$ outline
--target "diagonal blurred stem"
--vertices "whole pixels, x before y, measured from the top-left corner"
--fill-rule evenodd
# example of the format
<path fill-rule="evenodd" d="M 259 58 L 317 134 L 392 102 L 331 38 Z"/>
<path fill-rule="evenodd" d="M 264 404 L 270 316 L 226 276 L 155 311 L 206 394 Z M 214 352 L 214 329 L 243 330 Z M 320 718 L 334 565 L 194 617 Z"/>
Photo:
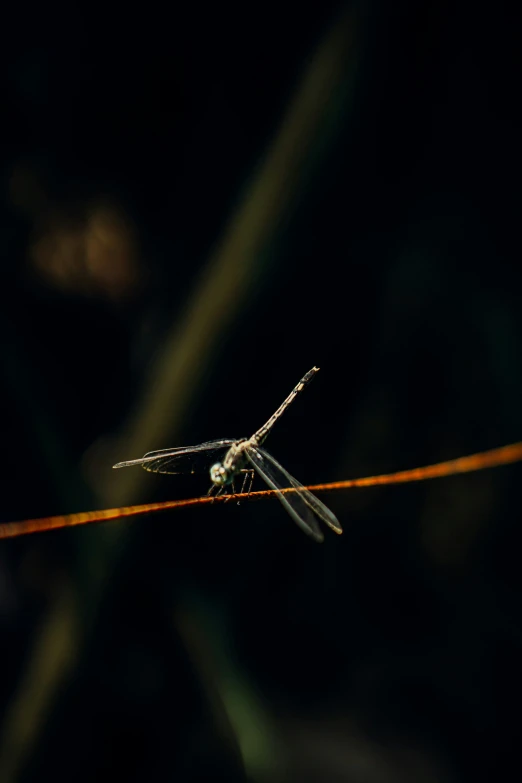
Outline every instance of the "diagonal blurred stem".
<path fill-rule="evenodd" d="M 348 16 L 343 16 L 326 37 L 316 52 L 290 105 L 281 127 L 215 250 L 204 269 L 193 296 L 179 320 L 174 323 L 154 361 L 144 393 L 125 432 L 126 447 L 129 454 L 141 454 L 154 447 L 168 434 L 174 434 L 182 421 L 191 398 L 198 386 L 205 366 L 225 332 L 247 306 L 260 272 L 260 261 L 280 223 L 282 217 L 296 196 L 311 148 L 321 130 L 329 105 L 344 74 L 351 47 L 350 43 L 353 26 Z M 137 501 L 141 497 L 147 473 L 129 475 L 123 471 L 111 476 L 111 483 L 104 493 L 103 499 L 111 505 Z"/>
<path fill-rule="evenodd" d="M 185 310 L 166 335 L 164 343 L 154 358 L 143 393 L 122 434 L 128 453 L 140 454 L 155 446 L 162 435 L 175 436 L 202 376 L 203 371 L 224 334 L 247 306 L 261 271 L 261 258 L 268 250 L 280 223 L 304 183 L 304 173 L 310 170 L 309 159 L 327 124 L 352 59 L 354 24 L 351 14 L 345 11 L 328 32 L 310 60 L 277 134 L 249 184 L 219 243 L 207 263 Z M 62 594 L 51 603 L 41 629 L 37 635 L 18 689 L 6 713 L 0 745 L 0 780 L 4 783 L 15 781 L 37 742 L 47 714 L 58 690 L 73 669 L 82 647 L 77 628 L 77 608 L 71 583 L 63 583 Z M 101 488 L 100 500 L 108 505 L 137 502 L 143 496 L 145 475 L 122 471 L 111 475 L 111 484 Z M 105 580 L 109 574 L 122 528 L 115 526 L 103 530 L 104 556 L 98 559 L 96 574 L 91 574 L 90 599 L 95 606 L 100 600 Z"/>

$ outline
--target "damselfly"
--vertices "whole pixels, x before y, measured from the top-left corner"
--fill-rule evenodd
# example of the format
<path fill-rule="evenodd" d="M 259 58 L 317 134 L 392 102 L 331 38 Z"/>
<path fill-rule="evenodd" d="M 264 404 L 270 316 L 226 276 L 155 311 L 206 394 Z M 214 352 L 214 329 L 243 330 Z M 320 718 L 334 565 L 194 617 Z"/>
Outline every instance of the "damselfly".
<path fill-rule="evenodd" d="M 222 460 L 215 463 L 210 467 L 211 488 L 209 494 L 216 489 L 218 495 L 230 486 L 234 493 L 234 480 L 240 473 L 244 473 L 243 492 L 249 475 L 251 488 L 254 470 L 258 473 L 270 488 L 274 490 L 278 498 L 290 515 L 303 531 L 318 541 L 323 541 L 323 535 L 317 520 L 321 520 L 338 533 L 342 533 L 341 525 L 334 514 L 317 498 L 293 477 L 266 451 L 261 446 L 275 423 L 294 399 L 312 379 L 319 368 L 313 367 L 301 380 L 267 422 L 249 438 L 235 439 L 226 438 L 207 442 L 195 446 L 153 451 L 138 459 L 117 463 L 114 468 L 138 466 L 155 473 L 176 474 L 194 471 L 194 466 L 202 458 L 209 462 L 217 452 L 227 450 Z M 291 486 L 296 491 L 283 495 L 281 489 Z"/>

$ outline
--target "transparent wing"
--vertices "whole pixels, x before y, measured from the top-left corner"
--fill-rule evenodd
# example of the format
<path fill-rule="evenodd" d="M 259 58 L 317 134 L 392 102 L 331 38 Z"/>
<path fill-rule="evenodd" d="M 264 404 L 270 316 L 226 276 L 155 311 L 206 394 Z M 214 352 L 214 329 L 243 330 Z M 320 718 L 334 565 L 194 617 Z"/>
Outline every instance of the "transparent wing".
<path fill-rule="evenodd" d="M 224 450 L 234 443 L 236 439 L 221 439 L 203 443 L 195 446 L 161 450 L 149 452 L 139 459 L 116 463 L 113 468 L 140 466 L 146 470 L 151 472 L 167 474 L 174 474 L 194 472 L 195 468 L 210 463 L 215 453 Z"/>
<path fill-rule="evenodd" d="M 278 498 L 288 512 L 303 531 L 318 541 L 323 541 L 323 534 L 317 522 L 317 516 L 338 533 L 342 532 L 341 526 L 334 514 L 308 490 L 306 489 L 293 477 L 265 450 L 252 446 L 245 451 L 247 458 L 259 474 L 270 487 L 276 491 Z M 298 490 L 298 492 L 285 495 L 279 491 L 289 485 Z"/>
<path fill-rule="evenodd" d="M 316 517 L 322 520 L 338 534 L 342 533 L 342 527 L 334 514 L 323 503 L 292 476 L 267 452 L 262 448 L 251 447 L 246 452 L 248 458 L 257 471 L 272 488 L 276 490 L 284 488 L 289 484 L 299 492 L 284 495 L 278 492 L 278 497 L 287 510 L 302 529 L 318 540 L 323 540 L 323 535 L 317 524 Z"/>

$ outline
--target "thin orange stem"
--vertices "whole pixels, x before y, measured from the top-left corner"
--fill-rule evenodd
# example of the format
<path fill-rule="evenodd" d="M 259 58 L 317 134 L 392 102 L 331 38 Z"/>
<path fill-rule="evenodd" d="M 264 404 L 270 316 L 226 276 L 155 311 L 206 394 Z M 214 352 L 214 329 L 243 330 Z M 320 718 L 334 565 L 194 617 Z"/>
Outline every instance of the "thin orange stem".
<path fill-rule="evenodd" d="M 208 496 L 124 507 L 118 508 L 33 519 L 0 524 L 0 539 L 15 537 L 31 533 L 113 520 L 142 515 L 177 508 L 232 500 L 257 499 L 275 495 L 274 490 L 263 490 L 248 494 L 240 493 L 232 495 L 213 497 Z M 475 471 L 522 461 L 522 441 L 513 444 L 420 468 L 356 479 L 312 485 L 306 487 L 313 491 L 330 491 L 358 487 L 367 487 L 419 481 Z M 296 492 L 294 488 L 281 490 L 285 493 Z"/>

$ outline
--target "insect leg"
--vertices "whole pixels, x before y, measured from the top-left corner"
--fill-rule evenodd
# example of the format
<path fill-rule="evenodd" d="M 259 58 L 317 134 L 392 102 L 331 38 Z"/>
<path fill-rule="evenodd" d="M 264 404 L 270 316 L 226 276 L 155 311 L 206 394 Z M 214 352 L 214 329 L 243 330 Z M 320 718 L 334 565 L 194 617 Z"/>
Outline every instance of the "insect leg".
<path fill-rule="evenodd" d="M 234 480 L 233 478 L 230 484 L 232 490 L 232 494 L 235 494 L 235 485 Z M 227 496 L 225 501 L 223 502 L 228 502 L 229 499 L 231 495 L 227 492 Z M 221 491 L 224 491 L 225 488 L 223 487 L 222 486 Z"/>
<path fill-rule="evenodd" d="M 250 482 L 248 492 L 248 496 L 249 496 L 251 492 L 255 474 L 255 471 L 252 469 L 248 471 L 250 475 Z"/>
<path fill-rule="evenodd" d="M 246 469 L 242 472 L 244 472 L 244 477 L 241 490 L 241 494 L 244 494 L 247 480 L 249 475 L 252 471 L 250 469 Z"/>
<path fill-rule="evenodd" d="M 222 490 L 222 488 L 217 489 L 217 485 L 213 484 L 212 483 L 207 493 L 207 496 L 209 496 L 212 498 L 212 502 L 213 502 L 215 498 L 219 495 Z M 217 490 L 217 492 L 214 491 Z"/>

